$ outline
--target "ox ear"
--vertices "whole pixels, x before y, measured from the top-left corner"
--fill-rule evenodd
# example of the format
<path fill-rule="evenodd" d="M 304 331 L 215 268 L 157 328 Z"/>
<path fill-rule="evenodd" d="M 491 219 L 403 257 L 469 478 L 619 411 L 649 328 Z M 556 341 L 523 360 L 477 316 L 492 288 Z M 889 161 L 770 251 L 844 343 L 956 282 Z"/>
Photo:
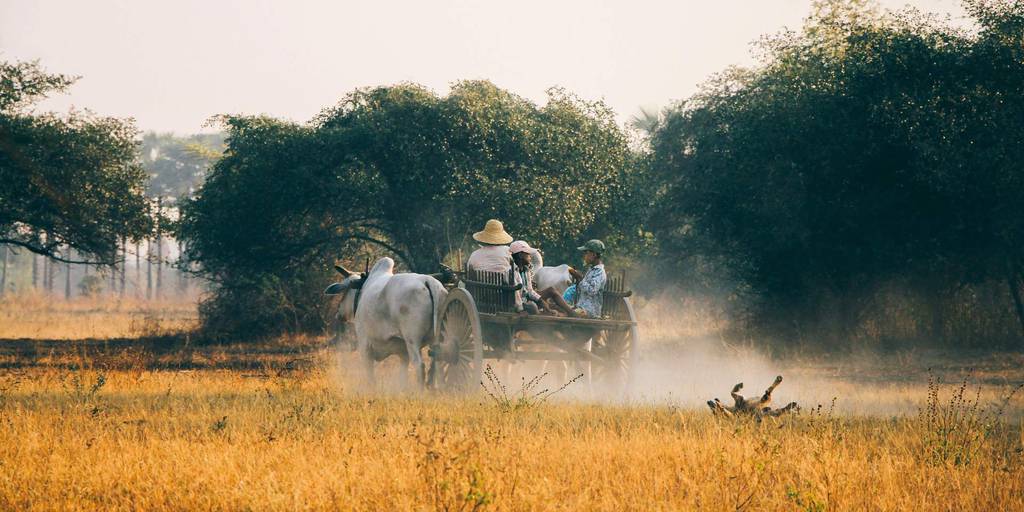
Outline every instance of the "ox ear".
<path fill-rule="evenodd" d="M 327 295 L 337 295 L 343 293 L 345 290 L 345 286 L 341 283 L 333 283 L 325 289 L 324 294 Z"/>
<path fill-rule="evenodd" d="M 352 273 L 352 272 L 348 270 L 341 265 L 339 264 L 335 264 L 334 269 L 345 278 L 349 277 Z"/>

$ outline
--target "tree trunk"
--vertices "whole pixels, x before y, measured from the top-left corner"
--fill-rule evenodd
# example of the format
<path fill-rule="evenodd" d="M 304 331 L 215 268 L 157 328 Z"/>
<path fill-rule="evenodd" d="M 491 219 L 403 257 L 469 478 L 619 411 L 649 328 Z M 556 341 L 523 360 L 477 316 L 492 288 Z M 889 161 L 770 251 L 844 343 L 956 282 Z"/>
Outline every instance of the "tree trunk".
<path fill-rule="evenodd" d="M 157 268 L 155 292 L 155 297 L 160 299 L 162 286 L 163 249 L 162 227 L 160 223 L 161 219 L 163 201 L 162 196 L 157 198 L 156 236 L 157 252 L 157 260 L 156 264 Z"/>
<path fill-rule="evenodd" d="M 163 237 L 158 233 L 156 242 L 157 250 L 156 273 L 155 293 L 154 296 L 159 299 L 161 297 L 163 280 L 162 278 L 163 260 Z"/>
<path fill-rule="evenodd" d="M 177 249 L 176 264 L 177 262 L 178 290 L 178 294 L 181 296 L 185 295 L 187 291 L 187 287 L 188 283 L 186 279 L 186 275 L 182 266 L 183 244 L 179 241 L 176 242 Z"/>
<path fill-rule="evenodd" d="M 65 262 L 64 268 L 65 270 L 65 288 L 64 292 L 65 296 L 65 300 L 71 300 L 71 279 L 72 269 L 70 263 Z M 70 247 L 68 250 L 69 260 L 72 253 Z"/>
<path fill-rule="evenodd" d="M 32 287 L 35 291 L 38 287 L 39 268 L 38 267 L 38 255 L 33 253 L 32 254 Z"/>
<path fill-rule="evenodd" d="M 141 262 L 142 242 L 140 241 L 136 243 L 135 262 L 135 270 L 134 293 L 136 297 L 141 297 Z"/>
<path fill-rule="evenodd" d="M 115 260 L 110 266 L 110 282 L 108 295 L 114 295 L 117 291 L 117 282 L 116 278 L 117 274 L 117 270 L 116 255 L 117 250 L 116 247 L 114 252 L 115 256 Z"/>
<path fill-rule="evenodd" d="M 1007 271 L 1007 282 L 1010 293 L 1013 300 L 1017 317 L 1021 327 L 1022 335 L 1022 339 L 1024 339 L 1024 302 L 1022 302 L 1020 291 L 1021 274 L 1013 269 Z"/>
<path fill-rule="evenodd" d="M 52 295 L 54 286 L 54 282 L 56 277 L 56 261 L 51 261 L 50 258 L 46 258 L 46 290 L 48 295 Z"/>
<path fill-rule="evenodd" d="M 121 258 L 120 287 L 119 294 L 122 298 L 125 294 L 125 282 L 126 280 L 125 275 L 127 262 L 126 255 L 127 245 L 127 241 L 125 237 L 122 237 L 121 242 Z"/>
<path fill-rule="evenodd" d="M 4 295 L 6 291 L 7 272 L 8 264 L 8 247 L 5 245 L 0 245 L 0 255 L 1 253 L 0 259 L 2 259 L 2 266 L 0 266 L 0 296 Z"/>
<path fill-rule="evenodd" d="M 152 241 L 147 239 L 146 244 L 146 248 L 147 256 L 146 260 L 147 266 L 146 295 L 146 299 L 149 300 L 152 298 L 152 251 Z"/>

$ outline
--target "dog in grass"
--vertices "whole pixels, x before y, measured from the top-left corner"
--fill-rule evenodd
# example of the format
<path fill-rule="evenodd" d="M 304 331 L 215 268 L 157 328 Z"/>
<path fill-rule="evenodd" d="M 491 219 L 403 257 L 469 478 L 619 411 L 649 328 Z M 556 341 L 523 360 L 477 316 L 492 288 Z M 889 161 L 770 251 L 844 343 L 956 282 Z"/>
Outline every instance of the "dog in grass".
<path fill-rule="evenodd" d="M 739 391 L 743 388 L 743 383 L 736 384 L 730 393 L 736 405 L 729 407 L 724 406 L 719 399 L 709 400 L 707 404 L 715 416 L 721 415 L 726 417 L 751 416 L 760 419 L 765 416 L 776 417 L 798 409 L 797 402 L 792 402 L 782 408 L 772 409 L 770 405 L 772 399 L 771 395 L 775 389 L 783 380 L 782 376 L 778 376 L 760 397 L 752 397 L 746 398 L 740 395 Z"/>

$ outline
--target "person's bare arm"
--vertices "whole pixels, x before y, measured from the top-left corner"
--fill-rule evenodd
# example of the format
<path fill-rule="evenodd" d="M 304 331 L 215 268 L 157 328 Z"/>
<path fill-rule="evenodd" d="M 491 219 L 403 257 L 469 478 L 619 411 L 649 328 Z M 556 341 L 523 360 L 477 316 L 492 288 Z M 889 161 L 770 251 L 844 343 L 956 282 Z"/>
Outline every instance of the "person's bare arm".
<path fill-rule="evenodd" d="M 584 278 L 583 274 L 573 267 L 569 266 L 571 267 L 568 267 L 568 271 L 575 282 L 578 283 Z"/>

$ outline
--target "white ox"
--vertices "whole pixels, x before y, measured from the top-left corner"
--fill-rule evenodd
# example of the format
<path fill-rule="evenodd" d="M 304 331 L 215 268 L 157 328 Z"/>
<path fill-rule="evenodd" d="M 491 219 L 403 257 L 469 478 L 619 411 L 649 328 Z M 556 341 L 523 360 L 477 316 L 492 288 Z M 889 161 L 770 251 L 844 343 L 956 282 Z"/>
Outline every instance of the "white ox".
<path fill-rule="evenodd" d="M 540 291 L 550 287 L 557 291 L 560 294 L 564 294 L 565 290 L 574 282 L 568 270 L 569 265 L 563 264 L 555 267 L 540 267 L 534 273 L 534 281 L 535 289 Z"/>
<path fill-rule="evenodd" d="M 341 267 L 335 267 L 345 279 L 340 283 L 333 284 L 324 292 L 330 295 L 343 294 L 339 315 L 343 323 L 354 319 L 358 351 L 365 366 L 367 382 L 372 382 L 374 363 L 382 360 L 391 355 L 397 355 L 405 362 L 406 366 L 400 374 L 403 388 L 407 382 L 407 365 L 412 364 L 416 372 L 417 386 L 422 387 L 425 381 L 425 370 L 420 349 L 432 342 L 436 315 L 447 294 L 446 290 L 438 280 L 430 276 L 411 273 L 394 274 L 394 262 L 391 258 L 385 257 L 378 260 L 366 275 L 351 272 Z"/>
<path fill-rule="evenodd" d="M 534 289 L 538 291 L 542 291 L 550 287 L 555 289 L 559 294 L 563 294 L 568 287 L 573 283 L 572 277 L 568 270 L 569 265 L 565 264 L 553 267 L 546 267 L 543 263 L 543 258 L 539 250 L 535 249 L 531 256 L 531 262 L 534 269 Z"/>

